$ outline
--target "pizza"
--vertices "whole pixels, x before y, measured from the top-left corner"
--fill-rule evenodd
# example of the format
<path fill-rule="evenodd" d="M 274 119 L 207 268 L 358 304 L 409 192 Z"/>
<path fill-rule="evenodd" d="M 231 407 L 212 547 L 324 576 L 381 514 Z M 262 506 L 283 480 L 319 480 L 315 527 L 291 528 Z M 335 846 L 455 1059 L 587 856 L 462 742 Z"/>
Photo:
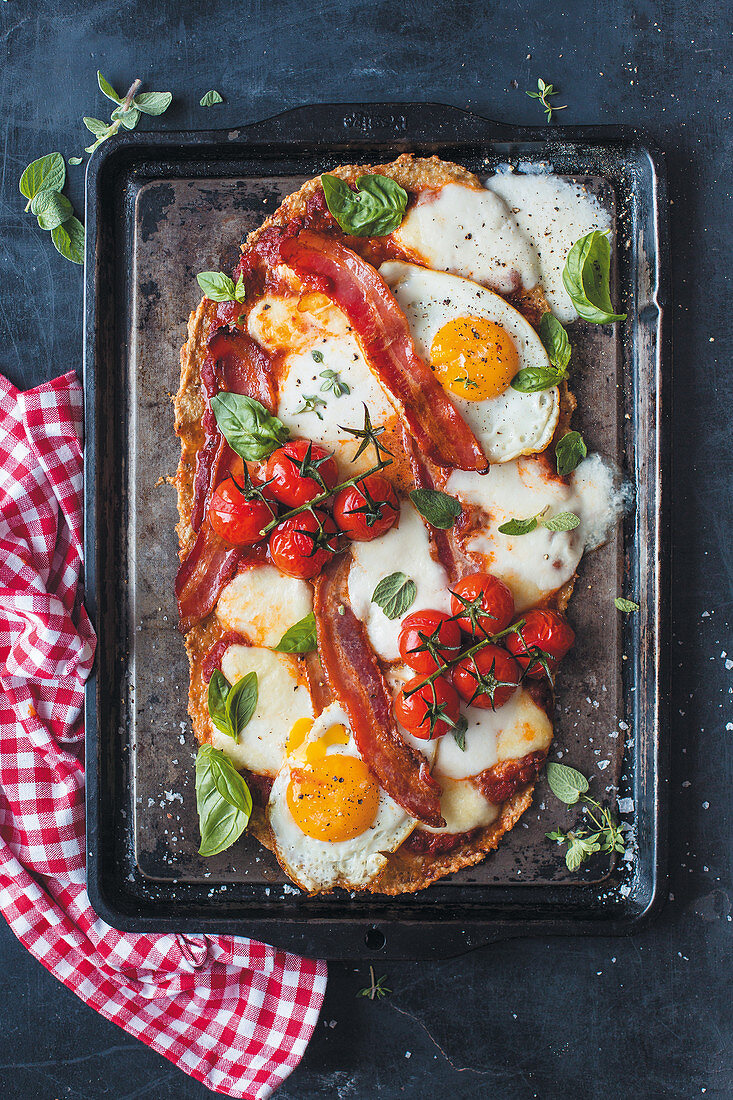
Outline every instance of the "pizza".
<path fill-rule="evenodd" d="M 189 711 L 197 740 L 196 785 L 203 857 L 226 850 L 247 830 L 275 855 L 290 881 L 311 894 L 339 888 L 391 894 L 413 892 L 485 858 L 526 811 L 551 744 L 556 674 L 575 637 L 566 613 L 582 554 L 603 542 L 619 511 L 614 468 L 587 447 L 572 421 L 576 404 L 568 384 L 573 326 L 617 321 L 609 297 L 611 217 L 582 185 L 554 176 L 502 172 L 483 181 L 460 165 L 404 154 L 390 164 L 342 166 L 306 182 L 245 240 L 234 272 L 202 272 L 203 298 L 190 317 L 174 411 L 182 455 L 177 473 L 180 559 L 175 591 L 190 667 Z"/>

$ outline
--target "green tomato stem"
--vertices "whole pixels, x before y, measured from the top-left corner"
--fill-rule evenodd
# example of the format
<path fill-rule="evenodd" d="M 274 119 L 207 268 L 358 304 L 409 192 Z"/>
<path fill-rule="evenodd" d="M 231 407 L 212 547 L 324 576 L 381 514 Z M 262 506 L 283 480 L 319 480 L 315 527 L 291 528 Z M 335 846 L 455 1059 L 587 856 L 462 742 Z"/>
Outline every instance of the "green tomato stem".
<path fill-rule="evenodd" d="M 349 487 L 364 479 L 372 474 L 380 471 L 392 463 L 392 459 L 383 460 L 379 459 L 375 466 L 319 494 L 307 503 L 292 509 L 275 518 L 260 531 L 260 536 L 265 537 L 281 523 L 299 514 L 311 510 L 319 504 L 327 500 L 342 489 Z"/>
<path fill-rule="evenodd" d="M 493 644 L 498 640 L 507 635 L 515 632 L 525 625 L 526 620 L 522 619 L 518 622 L 493 635 L 486 637 L 463 653 L 443 664 L 417 685 L 409 691 L 404 693 L 406 699 L 425 686 L 433 683 L 438 677 L 463 660 L 472 656 L 488 645 Z"/>

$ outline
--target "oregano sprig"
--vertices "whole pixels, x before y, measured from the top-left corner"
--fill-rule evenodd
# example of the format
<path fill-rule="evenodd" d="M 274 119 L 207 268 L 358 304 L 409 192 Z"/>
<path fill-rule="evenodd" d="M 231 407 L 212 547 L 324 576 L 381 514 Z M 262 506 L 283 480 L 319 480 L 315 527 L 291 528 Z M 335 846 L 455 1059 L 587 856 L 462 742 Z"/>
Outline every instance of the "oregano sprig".
<path fill-rule="evenodd" d="M 549 99 L 559 94 L 552 84 L 547 84 L 542 78 L 538 78 L 537 85 L 537 91 L 526 91 L 527 96 L 539 100 L 545 110 L 547 122 L 550 123 L 553 112 L 566 109 L 567 105 L 559 106 L 550 104 Z"/>
<path fill-rule="evenodd" d="M 589 781 L 577 769 L 555 762 L 547 764 L 547 777 L 549 786 L 557 798 L 569 806 L 580 803 L 594 827 L 590 829 L 582 827 L 565 833 L 558 829 L 545 834 L 547 838 L 559 844 L 568 846 L 565 856 L 566 866 L 573 872 L 595 852 L 623 853 L 626 846 L 624 834 L 630 829 L 627 823 L 616 823 L 609 810 L 588 795 Z"/>

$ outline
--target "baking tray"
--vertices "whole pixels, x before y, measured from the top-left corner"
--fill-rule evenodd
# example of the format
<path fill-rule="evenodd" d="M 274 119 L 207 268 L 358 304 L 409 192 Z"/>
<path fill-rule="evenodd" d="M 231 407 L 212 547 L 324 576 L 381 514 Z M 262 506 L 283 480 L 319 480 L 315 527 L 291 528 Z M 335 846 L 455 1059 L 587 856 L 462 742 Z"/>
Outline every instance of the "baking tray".
<path fill-rule="evenodd" d="M 637 130 L 614 127 L 518 128 L 436 104 L 339 105 L 302 107 L 247 127 L 225 131 L 126 134 L 96 151 L 87 168 L 85 323 L 85 539 L 87 604 L 99 636 L 96 665 L 86 690 L 88 888 L 94 909 L 120 929 L 242 933 L 303 953 L 334 958 L 441 957 L 511 935 L 621 933 L 646 918 L 664 895 L 667 710 L 669 542 L 663 487 L 666 478 L 669 372 L 666 200 L 662 158 Z M 189 310 L 199 301 L 195 272 L 234 266 L 240 240 L 305 179 L 342 162 L 386 162 L 404 150 L 456 160 L 482 175 L 502 163 L 530 171 L 540 164 L 586 183 L 615 215 L 618 262 L 616 298 L 630 319 L 613 329 L 590 326 L 574 349 L 573 386 L 579 397 L 578 423 L 590 445 L 616 460 L 635 493 L 635 505 L 608 545 L 584 559 L 570 613 L 580 640 L 561 673 L 554 753 L 594 777 L 591 791 L 623 809 L 634 834 L 626 854 L 611 864 L 599 856 L 572 876 L 543 833 L 576 819 L 539 782 L 532 808 L 489 859 L 415 895 L 395 898 L 339 892 L 311 899 L 287 882 L 272 856 L 250 837 L 208 862 L 198 857 L 193 762 L 196 748 L 186 713 L 187 667 L 176 620 L 173 586 L 176 558 L 174 492 L 164 479 L 175 471 L 178 455 L 170 398 L 178 383 L 178 355 Z M 613 595 L 635 593 L 642 610 L 628 618 L 613 611 Z"/>

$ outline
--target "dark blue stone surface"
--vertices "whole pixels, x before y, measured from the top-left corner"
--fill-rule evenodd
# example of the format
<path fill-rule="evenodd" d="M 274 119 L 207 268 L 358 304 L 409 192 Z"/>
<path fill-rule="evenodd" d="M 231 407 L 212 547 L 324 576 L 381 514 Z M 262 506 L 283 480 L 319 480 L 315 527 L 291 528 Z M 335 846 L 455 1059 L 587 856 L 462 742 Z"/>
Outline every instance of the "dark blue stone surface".
<path fill-rule="evenodd" d="M 641 124 L 668 153 L 675 304 L 673 548 L 671 875 L 669 904 L 653 924 L 629 939 L 516 940 L 438 964 L 385 965 L 392 996 L 378 1003 L 355 998 L 367 979 L 366 968 L 333 964 L 323 1014 L 304 1061 L 278 1094 L 283 1100 L 452 1097 L 500 1100 L 693 1097 L 727 1100 L 733 1095 L 731 1055 L 730 885 L 733 666 L 727 669 L 731 601 L 730 212 L 724 205 L 731 184 L 730 29 L 724 4 L 687 0 L 478 4 L 469 0 L 271 1 L 131 0 L 9 0 L 0 4 L 0 92 L 3 165 L 0 194 L 0 371 L 27 387 L 81 364 L 82 271 L 61 259 L 24 209 L 16 183 L 26 162 L 54 148 L 73 156 L 88 141 L 80 117 L 106 113 L 94 79 L 98 66 L 120 89 L 139 75 L 149 88 L 172 89 L 175 103 L 163 119 L 144 120 L 152 127 L 240 125 L 307 101 L 438 100 L 517 124 L 542 121 L 540 106 L 523 93 L 541 76 L 561 89 L 562 122 Z M 187 1100 L 207 1091 L 82 1004 L 25 952 L 0 920 L 0 1095 L 11 1100 Z M 213 86 L 227 103 L 205 111 L 197 102 Z M 70 195 L 82 208 L 82 168 L 72 168 Z"/>

